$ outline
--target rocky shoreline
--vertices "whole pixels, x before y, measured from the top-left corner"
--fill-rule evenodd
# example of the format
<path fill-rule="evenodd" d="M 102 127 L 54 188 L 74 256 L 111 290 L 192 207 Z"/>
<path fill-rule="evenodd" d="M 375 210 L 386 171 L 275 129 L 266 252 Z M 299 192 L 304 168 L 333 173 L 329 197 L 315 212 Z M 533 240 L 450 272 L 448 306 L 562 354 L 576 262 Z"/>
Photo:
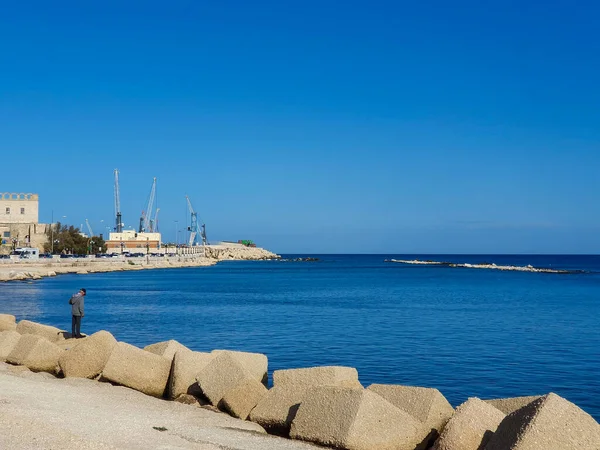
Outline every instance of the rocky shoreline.
<path fill-rule="evenodd" d="M 280 256 L 265 249 L 239 246 L 232 247 L 221 245 L 215 245 L 206 247 L 206 256 L 199 254 L 185 254 L 172 256 L 156 257 L 151 256 L 130 258 L 121 257 L 115 258 L 96 258 L 66 259 L 56 258 L 49 260 L 41 259 L 34 262 L 28 261 L 18 261 L 0 262 L 0 282 L 24 280 L 35 280 L 47 277 L 51 277 L 61 274 L 82 274 L 154 269 L 212 266 L 220 261 L 247 260 L 264 260 L 279 259 Z"/>
<path fill-rule="evenodd" d="M 351 367 L 333 366 L 277 370 L 273 372 L 271 389 L 267 384 L 268 358 L 265 354 L 216 349 L 208 352 L 194 351 L 173 340 L 152 344 L 142 349 L 117 340 L 107 331 L 100 331 L 82 339 L 71 339 L 67 332 L 54 327 L 25 320 L 17 322 L 15 316 L 0 313 L 0 365 L 0 386 L 11 385 L 3 372 L 25 377 L 34 372 L 46 374 L 42 378 L 57 380 L 84 380 L 94 386 L 121 386 L 155 398 L 180 403 L 227 414 L 240 420 L 233 428 L 245 427 L 260 436 L 268 434 L 293 439 L 289 441 L 277 440 L 263 446 L 251 447 L 245 442 L 236 446 L 221 445 L 209 440 L 190 440 L 212 445 L 185 445 L 178 448 L 301 448 L 301 442 L 348 450 L 600 450 L 600 425 L 591 416 L 569 401 L 553 393 L 536 396 L 486 400 L 471 398 L 454 409 L 439 390 L 427 387 L 373 384 L 365 388 L 359 381 L 357 369 Z M 115 445 L 114 439 L 125 438 L 114 433 L 114 424 L 109 424 L 110 430 L 93 435 L 95 448 L 132 448 L 132 445 Z M 173 428 L 182 429 L 171 420 L 168 426 L 152 426 L 155 431 L 166 432 Z M 73 442 L 89 438 L 78 434 L 78 427 L 69 427 Z M 1 423 L 13 420 L 0 410 Z M 94 414 L 109 416 L 102 406 Z M 196 430 L 198 425 L 187 423 L 183 428 Z M 0 390 L 0 404 L 6 403 L 4 391 Z M 95 400 L 83 396 L 83 406 Z M 128 428 L 120 431 L 126 436 Z"/>

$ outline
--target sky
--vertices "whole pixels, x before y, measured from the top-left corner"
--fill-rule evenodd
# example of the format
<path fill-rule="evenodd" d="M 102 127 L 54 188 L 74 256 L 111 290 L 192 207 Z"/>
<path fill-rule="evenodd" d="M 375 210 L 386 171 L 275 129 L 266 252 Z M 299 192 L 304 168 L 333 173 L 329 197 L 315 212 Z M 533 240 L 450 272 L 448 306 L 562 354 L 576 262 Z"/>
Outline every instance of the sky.
<path fill-rule="evenodd" d="M 159 226 L 164 241 L 185 241 L 189 214 L 184 196 L 188 195 L 211 241 L 249 239 L 277 253 L 600 253 L 600 176 L 600 34 L 596 31 L 600 4 L 590 1 L 394 1 L 268 0 L 80 2 L 3 2 L 0 23 L 0 192 L 32 192 L 40 195 L 40 223 L 61 220 L 79 227 L 87 218 L 96 235 L 114 225 L 114 170 L 119 169 L 121 206 L 125 228 L 137 227 L 156 176 Z"/>

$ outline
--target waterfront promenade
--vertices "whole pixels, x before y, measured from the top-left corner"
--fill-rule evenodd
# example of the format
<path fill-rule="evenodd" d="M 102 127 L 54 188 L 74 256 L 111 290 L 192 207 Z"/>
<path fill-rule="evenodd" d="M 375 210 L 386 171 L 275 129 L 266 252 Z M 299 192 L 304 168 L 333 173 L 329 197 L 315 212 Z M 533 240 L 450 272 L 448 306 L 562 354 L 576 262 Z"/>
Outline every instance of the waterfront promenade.
<path fill-rule="evenodd" d="M 210 266 L 225 260 L 256 260 L 275 259 L 280 256 L 261 248 L 246 247 L 238 245 L 221 245 L 208 245 L 204 251 L 174 253 L 163 256 L 146 256 L 130 257 L 120 256 L 105 258 L 97 258 L 92 256 L 83 258 L 62 258 L 55 256 L 50 259 L 28 260 L 0 260 L 0 282 L 35 279 L 69 273 L 81 274 L 138 270 Z"/>

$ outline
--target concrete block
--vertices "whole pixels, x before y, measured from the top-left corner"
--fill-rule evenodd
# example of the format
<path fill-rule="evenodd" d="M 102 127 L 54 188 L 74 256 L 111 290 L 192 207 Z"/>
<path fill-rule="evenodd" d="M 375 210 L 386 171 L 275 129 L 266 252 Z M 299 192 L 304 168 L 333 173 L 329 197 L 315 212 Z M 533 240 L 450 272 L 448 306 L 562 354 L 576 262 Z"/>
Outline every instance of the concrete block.
<path fill-rule="evenodd" d="M 459 406 L 444 428 L 440 436 L 436 441 L 433 447 L 434 450 L 483 450 L 500 423 L 504 419 L 505 414 L 499 410 L 477 398 L 469 398 L 467 401 Z"/>
<path fill-rule="evenodd" d="M 17 344 L 21 336 L 20 334 L 15 331 L 2 331 L 0 334 L 0 361 L 4 362 Z"/>
<path fill-rule="evenodd" d="M 332 385 L 342 387 L 362 387 L 358 380 L 358 373 L 355 368 L 336 366 L 319 367 L 283 370 L 278 370 L 273 373 L 273 379 L 274 385 L 250 413 L 249 420 L 259 424 L 265 428 L 268 433 L 283 436 L 288 436 L 292 421 L 307 390 L 311 387 L 323 385 Z"/>
<path fill-rule="evenodd" d="M 288 436 L 292 422 L 303 399 L 310 386 L 296 386 L 286 384 L 272 387 L 266 394 L 257 404 L 248 417 L 250 421 L 257 423 L 263 427 L 268 433 L 281 436 Z"/>
<path fill-rule="evenodd" d="M 238 361 L 240 360 L 229 353 L 218 353 L 212 359 L 197 376 L 197 381 L 203 393 L 210 401 L 215 406 L 221 407 L 220 403 L 225 394 L 230 390 L 235 388 L 251 379 L 257 380 L 252 373 Z"/>
<path fill-rule="evenodd" d="M 519 409 L 540 398 L 541 394 L 537 396 L 528 396 L 508 398 L 499 399 L 495 399 L 483 400 L 487 403 L 493 406 L 501 411 L 507 415 Z"/>
<path fill-rule="evenodd" d="M 290 437 L 342 449 L 363 450 L 414 450 L 419 442 L 420 423 L 408 414 L 393 405 L 374 392 L 365 389 L 329 386 L 318 386 L 309 389 L 299 407 L 291 426 Z"/>
<path fill-rule="evenodd" d="M 266 387 L 260 382 L 253 378 L 246 381 L 234 388 L 227 391 L 220 402 L 224 410 L 228 412 L 235 417 L 246 420 L 252 410 L 265 395 L 268 391 Z"/>
<path fill-rule="evenodd" d="M 74 338 L 68 337 L 63 340 L 56 342 L 56 346 L 57 345 L 64 350 L 70 350 L 79 344 L 86 341 L 86 340 L 88 336 L 84 336 L 83 338 Z M 68 335 L 70 336 L 70 332 Z"/>
<path fill-rule="evenodd" d="M 26 320 L 22 320 L 17 324 L 16 331 L 23 335 L 28 334 L 36 335 L 43 337 L 51 342 L 56 342 L 65 338 L 63 336 L 64 331 L 52 326 L 45 325 L 30 321 Z"/>
<path fill-rule="evenodd" d="M 268 360 L 267 356 L 263 354 L 228 350 L 214 350 L 210 352 L 216 355 L 223 354 L 228 354 L 233 357 L 249 371 L 259 381 L 266 385 L 268 381 Z"/>
<path fill-rule="evenodd" d="M 57 373 L 58 371 L 58 360 L 64 351 L 55 344 L 40 336 L 28 334 L 20 336 L 21 337 L 12 351 L 5 360 L 9 363 L 28 367 L 31 371 Z"/>
<path fill-rule="evenodd" d="M 102 372 L 117 342 L 111 333 L 104 331 L 99 331 L 84 339 L 82 339 L 69 350 L 64 352 L 59 360 L 59 365 L 65 377 L 93 378 Z"/>
<path fill-rule="evenodd" d="M 164 396 L 168 381 L 171 367 L 171 363 L 164 357 L 151 353 L 129 344 L 122 342 L 118 342 L 114 347 L 112 352 L 101 374 L 103 379 L 128 387 L 149 395 L 160 398 Z"/>
<path fill-rule="evenodd" d="M 174 356 L 168 390 L 168 398 L 175 399 L 182 395 L 187 394 L 195 396 L 201 396 L 202 392 L 196 380 L 197 375 L 204 369 L 209 362 L 213 359 L 214 355 L 209 353 L 190 351 L 186 349 L 185 351 L 177 351 Z"/>
<path fill-rule="evenodd" d="M 499 426 L 496 432 L 487 445 L 486 450 L 596 450 L 600 449 L 600 425 L 588 414 L 572 403 L 553 393 L 551 393 L 537 399 L 507 416 Z"/>
<path fill-rule="evenodd" d="M 0 314 L 0 332 L 5 331 L 12 331 L 16 330 L 16 318 L 14 315 L 4 314 Z"/>
<path fill-rule="evenodd" d="M 330 385 L 363 388 L 358 379 L 358 372 L 355 368 L 339 366 L 321 366 L 323 367 L 301 368 L 297 369 L 277 370 L 273 372 L 273 386 L 288 385 L 293 385 L 294 387 L 305 386 L 309 386 Z"/>
<path fill-rule="evenodd" d="M 421 424 L 422 428 L 422 448 L 426 448 L 435 441 L 454 412 L 454 409 L 440 391 L 436 389 L 430 388 L 396 385 L 371 384 L 368 389 L 376 393 L 384 398 L 395 406 L 409 414 Z"/>
<path fill-rule="evenodd" d="M 175 340 L 171 340 L 152 344 L 145 347 L 143 349 L 152 353 L 157 354 L 166 358 L 172 361 L 176 352 L 179 351 L 192 351 L 186 347 Z"/>

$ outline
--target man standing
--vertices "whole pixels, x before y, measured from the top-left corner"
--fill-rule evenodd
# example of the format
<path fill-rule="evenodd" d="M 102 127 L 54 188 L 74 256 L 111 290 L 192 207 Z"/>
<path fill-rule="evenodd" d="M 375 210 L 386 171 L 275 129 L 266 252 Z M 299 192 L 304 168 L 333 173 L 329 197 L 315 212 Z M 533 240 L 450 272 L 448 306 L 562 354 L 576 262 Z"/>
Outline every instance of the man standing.
<path fill-rule="evenodd" d="M 82 337 L 80 333 L 81 320 L 84 315 L 84 298 L 86 294 L 86 289 L 82 288 L 75 294 L 70 298 L 69 302 L 72 306 L 72 338 L 80 338 Z"/>

